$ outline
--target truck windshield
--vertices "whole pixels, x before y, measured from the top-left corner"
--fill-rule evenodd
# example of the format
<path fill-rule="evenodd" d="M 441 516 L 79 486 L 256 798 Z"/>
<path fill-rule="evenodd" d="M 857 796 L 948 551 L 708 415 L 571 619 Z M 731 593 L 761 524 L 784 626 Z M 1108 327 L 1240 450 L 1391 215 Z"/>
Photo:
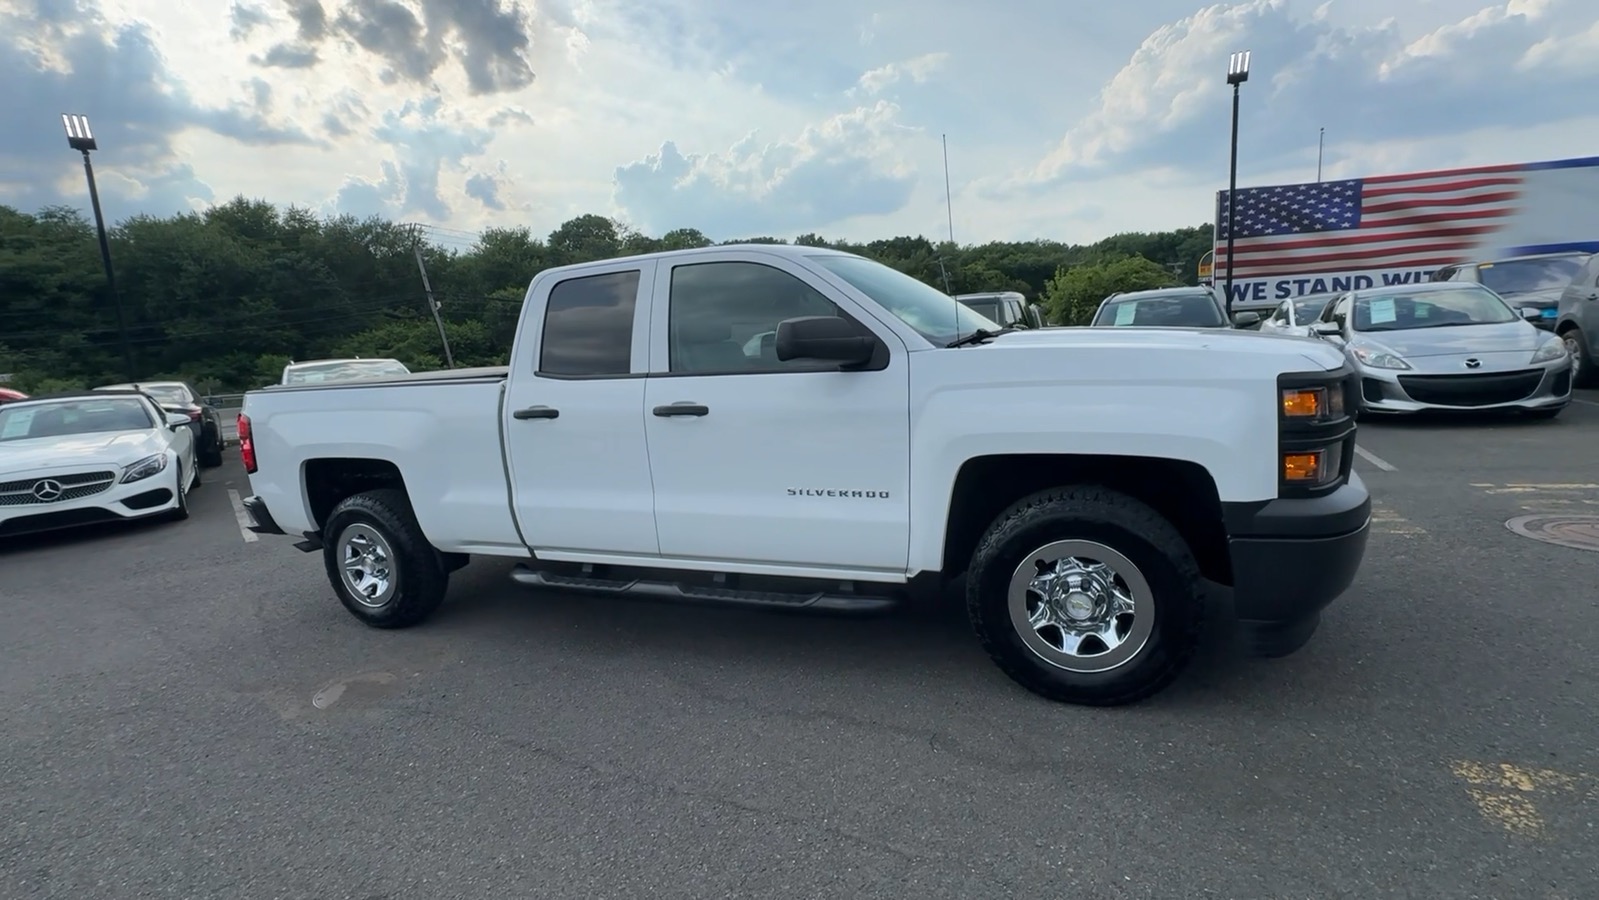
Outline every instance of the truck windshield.
<path fill-rule="evenodd" d="M 293 367 L 284 373 L 283 384 L 302 384 L 349 381 L 380 378 L 409 374 L 409 369 L 399 362 L 385 360 L 351 360 Z"/>
<path fill-rule="evenodd" d="M 1000 330 L 1000 325 L 930 285 L 881 263 L 861 257 L 836 254 L 819 254 L 809 257 L 816 263 L 844 280 L 936 345 L 940 346 L 980 328 L 991 332 Z"/>
<path fill-rule="evenodd" d="M 1480 265 L 1479 270 L 1480 283 L 1502 295 L 1509 295 L 1543 290 L 1564 289 L 1580 271 L 1587 257 L 1580 256 L 1565 256 L 1517 260 Z"/>
<path fill-rule="evenodd" d="M 1209 293 L 1196 292 L 1188 294 L 1132 296 L 1104 303 L 1092 323 L 1093 326 L 1191 327 L 1223 328 L 1229 325 L 1220 309 Z"/>

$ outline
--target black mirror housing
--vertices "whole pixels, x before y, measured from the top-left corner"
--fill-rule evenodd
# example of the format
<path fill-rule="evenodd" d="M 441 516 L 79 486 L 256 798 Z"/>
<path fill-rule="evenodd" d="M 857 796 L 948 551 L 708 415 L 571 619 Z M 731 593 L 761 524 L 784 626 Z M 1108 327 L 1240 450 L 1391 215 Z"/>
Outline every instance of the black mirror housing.
<path fill-rule="evenodd" d="M 774 341 L 776 357 L 780 361 L 807 359 L 836 362 L 847 365 L 860 365 L 872 360 L 876 344 L 875 338 L 862 333 L 858 326 L 847 319 L 835 316 L 810 316 L 785 319 L 778 324 Z"/>

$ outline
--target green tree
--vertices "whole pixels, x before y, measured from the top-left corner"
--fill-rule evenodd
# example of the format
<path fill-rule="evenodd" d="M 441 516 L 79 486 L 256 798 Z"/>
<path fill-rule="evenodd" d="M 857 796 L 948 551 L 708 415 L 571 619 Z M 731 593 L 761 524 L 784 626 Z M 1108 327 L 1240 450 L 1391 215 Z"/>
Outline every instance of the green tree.
<path fill-rule="evenodd" d="M 1046 287 L 1042 301 L 1048 318 L 1052 323 L 1068 325 L 1086 325 L 1101 302 L 1112 293 L 1156 288 L 1172 283 L 1174 277 L 1167 269 L 1141 256 L 1133 256 L 1107 261 L 1095 262 L 1058 270 Z"/>
<path fill-rule="evenodd" d="M 337 355 L 394 356 L 417 368 L 442 366 L 442 350 L 416 263 L 420 249 L 458 365 L 503 364 L 515 338 L 523 298 L 531 280 L 544 268 L 614 256 L 740 242 L 785 244 L 786 237 L 759 236 L 716 242 L 689 223 L 655 237 L 598 214 L 577 215 L 541 239 L 523 227 L 488 229 L 469 246 L 431 240 L 425 230 L 377 218 L 323 217 L 300 207 L 279 208 L 265 199 L 238 197 L 200 213 L 132 217 L 112 227 L 109 235 L 137 378 L 180 377 L 217 392 L 245 390 L 276 381 L 288 360 Z M 94 228 L 81 212 L 60 206 L 27 213 L 0 205 L 0 370 L 29 392 L 123 381 L 121 344 L 113 299 L 106 288 Z M 1174 280 L 1193 281 L 1195 263 L 1210 245 L 1211 228 L 1204 225 L 1167 232 L 1118 234 L 1085 246 L 1044 239 L 964 245 L 920 235 L 900 235 L 865 241 L 831 240 L 813 232 L 794 236 L 792 244 L 860 253 L 951 293 L 1015 289 L 1032 301 L 1046 300 L 1054 319 L 1075 321 L 1107 292 Z"/>

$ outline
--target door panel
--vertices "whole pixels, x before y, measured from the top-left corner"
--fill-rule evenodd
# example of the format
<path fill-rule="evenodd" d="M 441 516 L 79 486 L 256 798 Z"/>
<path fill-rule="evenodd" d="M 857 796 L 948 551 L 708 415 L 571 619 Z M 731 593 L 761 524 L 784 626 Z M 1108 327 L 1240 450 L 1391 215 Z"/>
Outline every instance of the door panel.
<path fill-rule="evenodd" d="M 764 263 L 729 260 L 660 266 L 652 324 L 652 359 L 660 361 L 646 384 L 644 404 L 661 555 L 689 559 L 905 571 L 909 540 L 908 471 L 909 452 L 908 363 L 902 344 L 890 333 L 863 325 L 870 318 L 848 308 L 848 298 L 828 296 L 828 286 L 782 260 Z M 840 371 L 837 364 L 802 360 L 778 361 L 769 335 L 785 317 L 842 314 L 886 344 L 875 364 L 862 371 Z M 674 404 L 701 406 L 691 415 L 678 415 Z"/>
<path fill-rule="evenodd" d="M 643 422 L 645 351 L 654 263 L 636 263 L 583 271 L 552 286 L 543 320 L 524 322 L 522 341 L 537 341 L 538 357 L 516 361 L 533 371 L 514 371 L 507 382 L 503 426 L 513 505 L 524 540 L 531 549 L 581 551 L 651 556 L 658 554 L 653 496 Z"/>

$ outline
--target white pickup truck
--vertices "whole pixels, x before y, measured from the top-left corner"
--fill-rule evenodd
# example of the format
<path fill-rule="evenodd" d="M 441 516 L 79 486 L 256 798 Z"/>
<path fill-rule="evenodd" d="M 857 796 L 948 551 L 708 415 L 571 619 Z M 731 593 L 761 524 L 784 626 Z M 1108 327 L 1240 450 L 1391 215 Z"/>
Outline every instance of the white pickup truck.
<path fill-rule="evenodd" d="M 781 610 L 878 611 L 960 582 L 975 633 L 1002 672 L 1050 700 L 1096 705 L 1130 704 L 1167 686 L 1193 655 L 1211 582 L 1230 587 L 1236 616 L 1253 654 L 1284 656 L 1309 640 L 1324 608 L 1352 584 L 1366 549 L 1371 498 L 1352 466 L 1355 382 L 1339 351 L 1312 339 L 1213 329 L 1001 329 L 941 292 L 878 262 L 823 248 L 758 244 L 675 251 L 546 269 L 530 281 L 508 367 L 418 373 L 352 384 L 272 386 L 246 394 L 237 432 L 253 495 L 244 502 L 256 533 L 302 536 L 299 549 L 322 552 L 335 594 L 360 621 L 383 629 L 419 624 L 442 603 L 450 574 L 476 555 L 515 558 L 514 580 L 541 587 Z"/>

